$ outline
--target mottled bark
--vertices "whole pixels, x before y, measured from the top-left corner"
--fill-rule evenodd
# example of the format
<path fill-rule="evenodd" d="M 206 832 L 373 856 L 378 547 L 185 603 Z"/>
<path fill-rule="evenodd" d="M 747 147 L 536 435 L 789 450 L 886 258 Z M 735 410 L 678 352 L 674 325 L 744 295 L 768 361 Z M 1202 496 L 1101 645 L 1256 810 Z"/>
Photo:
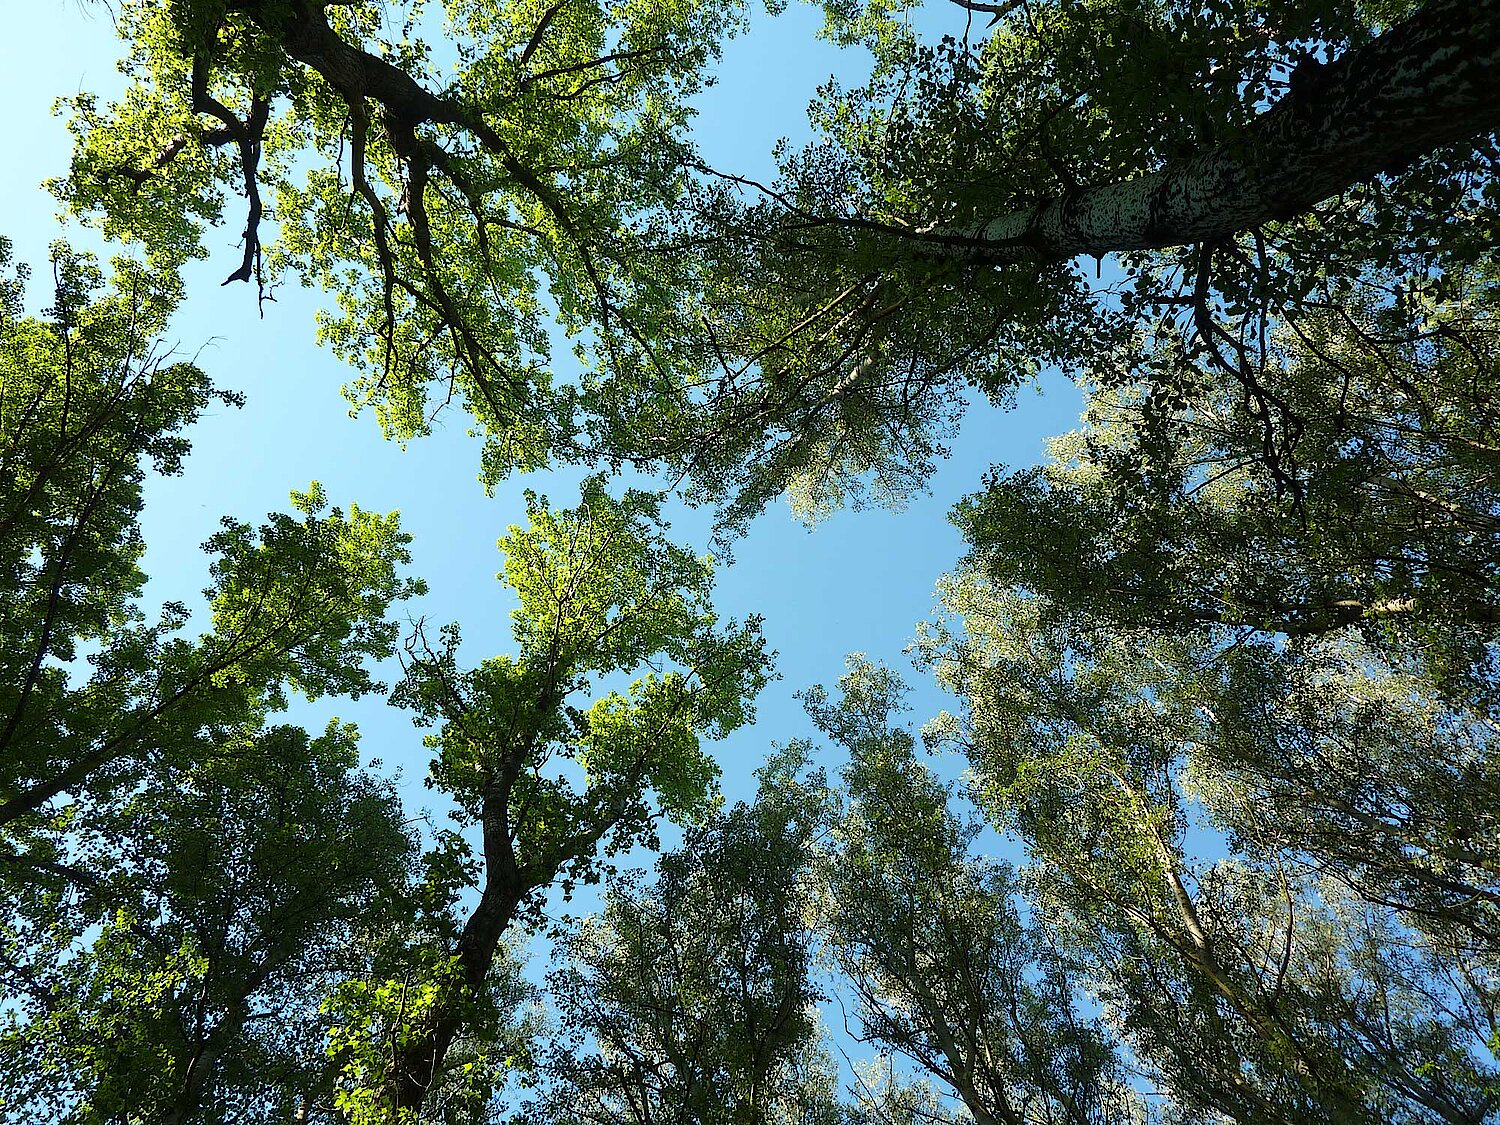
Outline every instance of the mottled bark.
<path fill-rule="evenodd" d="M 1299 213 L 1385 170 L 1398 169 L 1430 151 L 1500 130 L 1500 0 L 1436 0 L 1370 42 L 1326 64 L 1305 63 L 1293 73 L 1289 92 L 1234 140 L 1130 180 L 1070 192 L 968 227 L 935 226 L 905 234 L 936 255 L 969 264 L 1003 264 L 1027 260 L 1057 260 L 1216 241 Z"/>

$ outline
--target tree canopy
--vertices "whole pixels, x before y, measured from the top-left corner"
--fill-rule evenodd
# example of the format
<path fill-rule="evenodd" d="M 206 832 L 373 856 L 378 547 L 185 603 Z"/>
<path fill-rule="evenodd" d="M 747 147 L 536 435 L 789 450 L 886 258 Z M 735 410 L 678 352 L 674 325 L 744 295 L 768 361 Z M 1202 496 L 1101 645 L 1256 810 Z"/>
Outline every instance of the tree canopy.
<path fill-rule="evenodd" d="M 123 0 L 124 94 L 64 98 L 75 150 L 52 193 L 121 256 L 52 247 L 50 306 L 27 305 L 28 272 L 0 248 L 0 1118 L 91 1123 L 521 1122 L 527 1125 L 1097 1125 L 1500 1121 L 1500 322 L 1497 313 L 1500 3 L 1447 0 L 957 0 L 939 16 L 903 0 L 824 3 L 825 36 L 870 62 L 830 79 L 811 108 L 812 142 L 779 145 L 770 177 L 706 164 L 691 125 L 724 43 L 764 17 L 746 6 L 688 0 Z M 293 280 L 321 294 L 320 337 L 351 371 L 344 394 L 401 443 L 427 436 L 445 409 L 464 411 L 482 440 L 478 477 L 491 490 L 523 471 L 579 466 L 576 504 L 527 491 L 500 547 L 510 646 L 475 661 L 479 616 L 430 626 L 399 515 L 335 506 L 316 482 L 257 525 L 229 514 L 202 547 L 209 588 L 148 609 L 141 515 L 148 481 L 186 472 L 195 422 L 244 400 L 166 344 L 215 227 L 241 232 L 229 276 L 265 301 Z M 679 542 L 673 498 L 708 508 L 720 557 L 777 496 L 809 523 L 866 502 L 898 507 L 926 482 L 976 398 L 1004 405 L 1047 369 L 1085 392 L 1085 414 L 1037 466 L 996 465 L 951 515 L 967 543 L 909 654 L 949 703 L 914 729 L 902 676 L 858 653 L 835 689 L 803 687 L 804 727 L 762 732 L 756 791 L 727 808 L 711 743 L 755 726 L 755 698 L 776 675 L 760 615 L 729 619 L 714 607 L 715 559 Z M 304 702 L 376 695 L 421 729 L 435 814 L 416 811 L 349 721 L 304 722 Z"/>
<path fill-rule="evenodd" d="M 94 261 L 60 246 L 55 250 L 56 295 L 45 320 L 21 315 L 19 282 L 12 284 L 0 334 L 0 450 L 5 537 L 3 831 L 5 1021 L 3 1063 L 7 1110 L 77 1121 L 198 1120 L 221 1104 L 284 1113 L 323 1083 L 318 1010 L 325 990 L 356 960 L 356 927 L 378 915 L 380 898 L 405 879 L 414 846 L 388 783 L 359 769 L 355 729 L 334 723 L 319 735 L 272 721 L 292 689 L 307 696 L 380 691 L 368 664 L 390 654 L 398 633 L 390 607 L 423 591 L 420 582 L 400 576 L 408 544 L 394 516 L 331 508 L 318 484 L 292 497 L 300 518 L 278 513 L 258 529 L 229 516 L 204 548 L 213 559 L 203 607 L 173 601 L 151 622 L 137 603 L 145 580 L 138 523 L 145 472 L 177 473 L 189 449 L 183 431 L 217 392 L 197 367 L 165 363 L 157 340 L 173 294 L 139 269 L 118 261 L 108 287 Z M 195 616 L 210 627 L 194 641 L 183 633 Z"/>
<path fill-rule="evenodd" d="M 739 5 L 559 3 L 446 4 L 443 41 L 431 38 L 425 5 L 175 2 L 122 7 L 132 83 L 118 106 L 74 100 L 75 166 L 54 188 L 66 205 L 170 266 L 196 254 L 233 193 L 248 209 L 237 279 L 264 283 L 289 273 L 328 291 L 322 335 L 359 373 L 347 390 L 397 438 L 423 433 L 436 409 L 457 396 L 487 435 L 485 479 L 569 457 L 684 472 L 731 529 L 788 488 L 809 516 L 863 495 L 891 502 L 923 482 L 970 390 L 1001 400 L 1048 362 L 1097 378 L 1141 325 L 1154 321 L 1169 349 L 1218 356 L 1254 397 L 1268 393 L 1234 344 L 1326 284 L 1390 266 L 1403 273 L 1482 253 L 1495 229 L 1490 174 L 1500 17 L 1485 4 L 1237 3 L 1008 4 L 992 6 L 985 34 L 926 43 L 902 23 L 903 5 L 830 5 L 830 33 L 874 50 L 872 80 L 814 106 L 815 144 L 782 154 L 780 178 L 765 185 L 700 164 L 687 130 L 691 104 L 722 39 L 745 19 Z M 558 381 L 543 323 L 552 309 L 584 362 L 570 380 Z M 1093 285 L 1077 258 L 1117 253 L 1126 277 L 1116 286 Z M 1160 393 L 1185 392 L 1192 365 L 1188 356 L 1163 364 Z M 262 246 L 261 225 L 274 219 L 279 237 Z"/>

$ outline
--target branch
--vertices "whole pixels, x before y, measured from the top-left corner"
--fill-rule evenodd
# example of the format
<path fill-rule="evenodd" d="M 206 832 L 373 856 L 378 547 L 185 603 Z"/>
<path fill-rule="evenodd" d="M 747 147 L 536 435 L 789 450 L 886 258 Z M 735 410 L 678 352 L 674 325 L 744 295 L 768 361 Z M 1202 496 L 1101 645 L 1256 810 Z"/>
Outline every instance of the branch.
<path fill-rule="evenodd" d="M 972 265 L 1004 265 L 1022 261 L 1066 261 L 1078 256 L 1212 242 L 1302 213 L 1314 205 L 1380 173 L 1401 169 L 1430 151 L 1497 131 L 1500 121 L 1500 0 L 1433 0 L 1413 16 L 1326 65 L 1300 69 L 1287 94 L 1231 142 L 1132 179 L 1053 197 L 967 227 L 934 224 L 914 230 L 891 230 L 932 255 Z"/>
<path fill-rule="evenodd" d="M 540 44 L 550 23 L 569 0 L 555 0 L 543 13 L 518 59 L 518 67 L 524 68 Z"/>
<path fill-rule="evenodd" d="M 195 112 L 212 116 L 221 123 L 215 133 L 235 142 L 238 147 L 248 213 L 244 233 L 243 259 L 240 268 L 228 276 L 222 284 L 256 278 L 260 300 L 264 301 L 265 293 L 261 265 L 261 245 L 258 232 L 263 210 L 257 174 L 262 142 L 270 111 L 270 100 L 260 95 L 253 95 L 249 114 L 243 122 L 226 105 L 209 92 L 210 62 L 205 53 L 199 52 L 193 56 L 191 83 L 192 108 Z"/>
<path fill-rule="evenodd" d="M 1025 0 L 1007 0 L 1001 3 L 990 3 L 983 0 L 949 0 L 957 6 L 971 11 L 991 14 L 990 26 L 997 24 L 1012 12 L 1023 6 Z"/>

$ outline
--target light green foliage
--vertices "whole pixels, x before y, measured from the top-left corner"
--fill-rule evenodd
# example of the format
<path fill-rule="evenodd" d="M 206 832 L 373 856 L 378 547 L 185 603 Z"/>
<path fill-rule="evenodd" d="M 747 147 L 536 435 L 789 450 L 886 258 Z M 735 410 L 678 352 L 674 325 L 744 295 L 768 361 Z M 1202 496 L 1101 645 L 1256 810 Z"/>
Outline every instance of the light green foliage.
<path fill-rule="evenodd" d="M 602 476 L 585 481 L 581 506 L 570 512 L 548 512 L 545 499 L 528 495 L 529 527 L 512 527 L 500 545 L 506 556 L 505 578 L 522 603 L 512 623 L 524 660 L 544 661 L 573 676 L 595 676 L 635 670 L 652 657 L 695 670 L 693 722 L 718 738 L 746 721 L 746 686 L 734 673 L 758 645 L 754 627 L 715 634 L 717 619 L 709 604 L 713 564 L 663 539 L 659 499 L 633 489 L 617 502 L 607 495 Z M 660 676 L 641 681 L 643 685 L 662 682 Z"/>
<path fill-rule="evenodd" d="M 292 493 L 292 503 L 303 519 L 273 513 L 271 522 L 253 533 L 249 525 L 226 518 L 222 530 L 205 542 L 205 549 L 218 556 L 211 568 L 212 638 L 246 650 L 261 646 L 268 627 L 282 632 L 299 659 L 284 672 L 287 684 L 312 700 L 325 693 L 353 696 L 381 688 L 368 675 L 365 662 L 386 656 L 393 650 L 399 627 L 384 617 L 390 602 L 424 591 L 421 583 L 398 578 L 395 566 L 409 559 L 396 512 L 383 516 L 352 506 L 347 517 L 337 508 L 329 510 L 323 489 L 314 482 L 307 493 Z M 232 666 L 215 675 L 215 686 L 252 681 L 265 672 L 242 661 Z M 271 696 L 273 705 L 281 705 L 280 694 Z"/>
<path fill-rule="evenodd" d="M 690 821 L 713 808 L 716 768 L 699 744 L 700 735 L 720 738 L 751 718 L 750 702 L 770 671 L 757 621 L 721 628 L 710 604 L 712 565 L 662 538 L 656 499 L 635 491 L 615 501 L 593 477 L 578 508 L 553 512 L 542 497 L 528 494 L 529 525 L 512 527 L 500 543 L 506 559 L 503 577 L 521 602 L 512 615 L 518 655 L 488 660 L 469 673 L 456 671 L 457 629 L 447 631 L 442 649 L 416 647 L 399 695 L 427 721 L 444 721 L 432 743 L 439 753 L 432 777 L 475 812 L 496 777 L 514 777 L 513 801 L 527 814 L 510 825 L 544 872 L 551 862 L 592 859 L 571 853 L 581 835 L 620 827 L 618 847 L 653 818 L 645 795 L 654 789 L 662 811 Z M 602 691 L 585 710 L 571 703 L 574 696 L 624 675 L 629 686 Z"/>
<path fill-rule="evenodd" d="M 928 735 L 963 748 L 973 764 L 976 797 L 992 823 L 1019 833 L 1033 856 L 1030 893 L 1058 942 L 1076 961 L 1117 1031 L 1186 1113 L 1211 1111 L 1248 1120 L 1452 1121 L 1482 1118 L 1496 1093 L 1497 1071 L 1490 1047 L 1497 950 L 1487 927 L 1495 881 L 1473 849 L 1424 825 L 1484 813 L 1487 796 L 1454 787 L 1452 774 L 1486 758 L 1483 719 L 1449 711 L 1357 648 L 1308 644 L 1219 646 L 1211 636 L 1120 630 L 968 573 L 945 585 L 944 601 L 963 631 L 931 625 L 922 642 L 924 656 L 964 702 L 964 712 L 935 723 Z M 1457 760 L 1422 759 L 1394 749 L 1419 733 Z"/>
<path fill-rule="evenodd" d="M 390 1101 L 390 1061 L 420 1046 L 424 1018 L 463 986 L 459 959 L 440 953 L 441 921 L 434 930 L 424 930 L 420 916 L 416 927 L 405 917 L 375 945 L 367 968 L 339 984 L 322 1006 L 330 1028 L 326 1050 L 338 1074 L 330 1105 L 339 1120 L 355 1125 L 385 1125 L 403 1118 L 457 1124 L 491 1121 L 497 1097 L 517 1083 L 530 1084 L 534 1072 L 533 1043 L 542 1030 L 536 987 L 522 976 L 526 965 L 520 947 L 503 946 L 490 969 L 481 996 L 465 1009 L 465 1033 L 450 1046 L 443 1072 L 419 1110 L 393 1110 Z"/>
<path fill-rule="evenodd" d="M 349 1122 L 364 1125 L 383 1120 L 399 1119 L 378 1095 L 387 1079 L 381 1063 L 413 1045 L 418 1032 L 414 1017 L 430 1011 L 457 979 L 457 967 L 453 959 L 429 967 L 416 978 L 345 982 L 328 1004 L 336 1022 L 329 1037 L 328 1054 L 340 1063 L 340 1088 L 335 1096 L 335 1107 Z"/>
<path fill-rule="evenodd" d="M 712 565 L 665 540 L 656 497 L 634 491 L 614 500 L 593 477 L 575 510 L 552 510 L 543 497 L 528 494 L 528 525 L 512 527 L 499 543 L 507 559 L 502 577 L 520 601 L 511 618 L 517 653 L 460 669 L 457 626 L 446 627 L 435 645 L 419 627 L 407 646 L 406 675 L 392 698 L 437 730 L 426 741 L 437 752 L 429 781 L 454 797 L 459 823 L 477 828 L 482 846 L 471 860 L 466 844 L 451 835 L 429 876 L 447 882 L 430 919 L 394 947 L 403 972 L 344 990 L 337 1003 L 335 1039 L 344 1075 L 343 1105 L 372 1120 L 430 1108 L 458 1083 L 455 1103 L 482 1105 L 498 1079 L 464 1047 L 490 1057 L 485 1029 L 498 1026 L 492 972 L 502 941 L 541 919 L 545 893 L 598 881 L 609 859 L 639 845 L 655 846 L 658 822 L 698 823 L 717 808 L 716 767 L 699 738 L 723 736 L 752 718 L 751 701 L 771 672 L 757 620 L 721 625 L 709 602 Z M 479 902 L 460 909 L 456 894 L 471 881 L 478 885 Z M 594 694 L 587 708 L 573 701 Z"/>
<path fill-rule="evenodd" d="M 321 337 L 359 372 L 346 390 L 356 408 L 371 404 L 387 434 L 403 439 L 426 432 L 433 412 L 452 397 L 465 403 L 486 436 L 485 475 L 491 482 L 573 448 L 575 388 L 554 380 L 546 322 L 555 315 L 603 382 L 677 368 L 693 354 L 678 298 L 695 271 L 679 250 L 680 202 L 692 153 L 686 139 L 687 99 L 703 85 L 703 69 L 743 17 L 739 5 L 683 0 L 487 0 L 483 3 L 326 4 L 310 0 L 172 0 L 167 4 L 131 0 L 118 13 L 131 83 L 119 104 L 103 105 L 87 93 L 69 101 L 78 144 L 71 173 L 54 188 L 73 211 L 96 219 L 110 237 L 143 243 L 150 260 L 166 269 L 207 252 L 204 233 L 231 213 L 244 254 L 232 277 L 267 287 L 293 277 L 329 293 Z"/>
<path fill-rule="evenodd" d="M 131 932 L 139 921 L 123 909 L 102 923 L 101 932 L 82 961 L 88 968 L 75 967 L 58 981 L 36 982 L 24 1007 L 47 1012 L 27 1025 L 10 1015 L 0 1042 L 0 1079 L 6 1091 L 7 1107 L 23 1107 L 55 1119 L 87 1122 L 116 1120 L 136 1105 L 158 1114 L 181 1078 L 182 1058 L 174 1057 L 173 1044 L 160 1040 L 163 1013 L 180 993 L 189 992 L 206 966 L 186 948 L 153 950 Z M 57 993 L 68 1000 L 56 1005 L 49 984 L 62 984 Z"/>
<path fill-rule="evenodd" d="M 857 997 L 860 1039 L 909 1059 L 980 1123 L 1121 1122 L 1144 1119 L 1145 1108 L 1127 1085 L 1127 1074 L 1102 1029 L 1077 1010 L 1078 985 L 1046 932 L 1025 925 L 1018 910 L 1019 886 L 1010 866 L 975 855 L 979 824 L 961 819 L 951 808 L 952 790 L 915 759 L 913 735 L 899 723 L 905 687 L 891 671 L 855 657 L 835 702 L 820 689 L 806 693 L 807 708 L 818 726 L 851 756 L 843 772 L 843 807 L 833 821 L 833 841 L 818 865 L 825 895 L 817 931 Z"/>

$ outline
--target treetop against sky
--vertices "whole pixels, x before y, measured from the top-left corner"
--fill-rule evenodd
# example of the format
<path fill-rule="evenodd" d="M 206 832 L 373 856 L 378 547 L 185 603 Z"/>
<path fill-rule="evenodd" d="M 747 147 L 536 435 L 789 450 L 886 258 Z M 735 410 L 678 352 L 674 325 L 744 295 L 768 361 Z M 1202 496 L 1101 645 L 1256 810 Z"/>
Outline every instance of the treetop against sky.
<path fill-rule="evenodd" d="M 483 476 L 493 484 L 515 470 L 582 461 L 681 474 L 687 495 L 714 503 L 730 531 L 782 493 L 809 517 L 864 498 L 893 501 L 921 487 L 962 411 L 966 385 L 999 400 L 1046 362 L 1093 368 L 1124 327 L 1097 324 L 1101 298 L 1074 263 L 1078 256 L 1152 251 L 1127 294 L 1149 305 L 1170 299 L 1154 270 L 1196 245 L 1204 299 L 1238 297 L 1234 270 L 1214 248 L 1239 232 L 1296 217 L 1380 173 L 1399 186 L 1370 205 L 1397 224 L 1433 176 L 1459 192 L 1463 173 L 1423 161 L 1494 126 L 1490 82 L 1500 39 L 1494 12 L 1445 0 L 1395 12 L 1344 5 L 1048 9 L 1001 22 L 981 39 L 922 41 L 895 12 L 833 17 L 832 31 L 873 50 L 876 73 L 814 103 L 812 144 L 787 147 L 770 182 L 705 164 L 692 139 L 692 98 L 749 12 L 728 4 L 454 5 L 443 10 L 445 48 L 423 39 L 422 6 L 380 12 L 357 4 L 180 2 L 123 6 L 119 18 L 131 52 L 124 99 L 70 101 L 76 141 L 69 174 L 53 185 L 65 206 L 169 269 L 202 254 L 205 224 L 236 223 L 242 256 L 227 278 L 264 287 L 292 277 L 337 296 L 319 315 L 321 340 L 356 373 L 344 392 L 398 440 L 424 433 L 442 403 L 460 402 L 484 437 Z M 1131 52 L 1128 76 L 1099 61 L 1108 50 Z M 571 346 L 555 355 L 547 322 L 566 330 Z M 1009 101 L 1023 72 L 1039 66 L 1025 97 Z M 267 207 L 279 219 L 274 241 L 260 238 Z M 1302 254 L 1334 246 L 1323 229 Z"/>

